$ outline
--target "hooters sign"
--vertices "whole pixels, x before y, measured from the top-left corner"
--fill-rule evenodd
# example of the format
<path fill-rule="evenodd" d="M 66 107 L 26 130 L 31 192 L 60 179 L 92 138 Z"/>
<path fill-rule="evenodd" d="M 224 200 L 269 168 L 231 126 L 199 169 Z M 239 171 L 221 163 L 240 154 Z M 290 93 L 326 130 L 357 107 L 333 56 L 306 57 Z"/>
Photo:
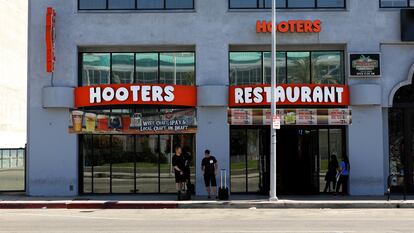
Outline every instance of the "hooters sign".
<path fill-rule="evenodd" d="M 80 87 L 75 89 L 75 107 L 105 106 L 116 105 L 165 105 L 178 106 L 195 107 L 197 103 L 197 90 L 195 86 L 168 85 L 158 84 L 155 85 L 151 84 L 113 84 L 111 85 L 104 85 Z"/>
<path fill-rule="evenodd" d="M 319 106 L 349 106 L 349 88 L 345 85 L 330 85 L 308 84 L 282 84 L 276 86 L 275 95 L 276 102 L 280 105 L 286 105 L 308 106 L 312 105 Z M 271 105 L 271 85 L 244 85 L 242 86 L 230 86 L 229 93 L 230 94 L 229 101 L 229 106 L 233 107 L 260 106 Z"/>
<path fill-rule="evenodd" d="M 55 18 L 56 14 L 54 9 L 50 7 L 48 9 L 47 7 L 46 18 L 46 32 L 45 36 L 46 48 L 46 71 L 51 74 L 54 70 L 55 54 L 54 56 L 55 44 Z"/>

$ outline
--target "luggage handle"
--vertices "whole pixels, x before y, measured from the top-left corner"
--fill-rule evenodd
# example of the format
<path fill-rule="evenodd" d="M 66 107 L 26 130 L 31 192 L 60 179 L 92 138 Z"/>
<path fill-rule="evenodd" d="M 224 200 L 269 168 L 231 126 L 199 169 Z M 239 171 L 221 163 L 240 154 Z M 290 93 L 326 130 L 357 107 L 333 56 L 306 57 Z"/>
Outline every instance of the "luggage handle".
<path fill-rule="evenodd" d="M 223 182 L 224 184 L 224 188 L 227 188 L 226 172 L 226 169 L 221 169 L 220 174 L 220 187 L 223 188 Z M 222 178 L 224 177 L 224 179 Z M 224 176 L 223 175 L 224 173 Z"/>

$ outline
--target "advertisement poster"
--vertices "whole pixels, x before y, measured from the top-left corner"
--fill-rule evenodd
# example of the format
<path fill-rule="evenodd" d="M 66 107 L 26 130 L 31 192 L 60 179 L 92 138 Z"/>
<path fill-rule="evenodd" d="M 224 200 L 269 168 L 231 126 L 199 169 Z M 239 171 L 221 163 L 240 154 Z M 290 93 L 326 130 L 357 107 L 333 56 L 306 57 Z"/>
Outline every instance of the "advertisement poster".
<path fill-rule="evenodd" d="M 344 110 L 338 109 L 331 109 L 327 111 L 329 112 L 328 116 L 328 124 L 331 125 L 343 125 L 349 121 L 349 112 Z"/>
<path fill-rule="evenodd" d="M 336 109 L 277 109 L 277 113 L 280 117 L 280 125 L 295 125 L 299 126 L 312 125 L 350 125 L 352 122 L 352 117 L 351 110 L 347 108 L 340 108 Z M 228 123 L 231 125 L 271 125 L 272 122 L 270 109 L 228 109 Z"/>
<path fill-rule="evenodd" d="M 183 109 L 181 110 L 177 110 L 154 112 L 141 113 L 90 111 L 72 110 L 70 113 L 70 117 L 69 132 L 79 134 L 132 134 L 156 134 L 195 133 L 197 128 L 196 115 L 196 109 Z"/>
<path fill-rule="evenodd" d="M 252 115 L 253 109 L 233 109 L 229 118 L 231 124 L 236 125 L 252 125 L 253 123 L 253 113 Z"/>
<path fill-rule="evenodd" d="M 351 53 L 349 54 L 350 76 L 353 77 L 380 77 L 381 75 L 381 70 L 380 53 Z"/>
<path fill-rule="evenodd" d="M 296 121 L 297 125 L 317 125 L 317 110 L 315 109 L 297 109 L 296 112 Z"/>

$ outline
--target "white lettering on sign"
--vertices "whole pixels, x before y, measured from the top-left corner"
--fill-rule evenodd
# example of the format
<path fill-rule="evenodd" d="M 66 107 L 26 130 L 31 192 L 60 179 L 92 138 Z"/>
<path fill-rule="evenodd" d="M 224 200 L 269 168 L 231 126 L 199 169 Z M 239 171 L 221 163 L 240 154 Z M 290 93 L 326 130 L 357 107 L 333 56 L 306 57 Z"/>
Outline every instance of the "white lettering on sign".
<path fill-rule="evenodd" d="M 161 87 L 163 86 L 137 85 L 133 85 L 128 88 L 124 87 L 115 88 L 117 87 L 106 87 L 102 89 L 101 87 L 91 87 L 89 91 L 89 104 L 101 103 L 102 101 L 109 102 L 115 100 L 122 102 L 127 101 L 132 95 L 132 101 L 135 102 L 139 101 L 148 102 L 171 102 L 175 99 L 173 86 L 169 86 Z"/>
<path fill-rule="evenodd" d="M 311 104 L 314 103 L 337 103 L 341 104 L 343 100 L 342 96 L 344 92 L 344 87 L 328 86 L 316 86 L 312 88 L 308 86 L 277 86 L 275 90 L 275 98 L 277 102 L 284 103 L 298 103 L 298 102 Z M 271 102 L 271 87 L 263 87 L 259 86 L 257 87 L 236 87 L 234 90 L 234 103 L 237 104 L 259 104 L 264 102 L 269 103 Z"/>

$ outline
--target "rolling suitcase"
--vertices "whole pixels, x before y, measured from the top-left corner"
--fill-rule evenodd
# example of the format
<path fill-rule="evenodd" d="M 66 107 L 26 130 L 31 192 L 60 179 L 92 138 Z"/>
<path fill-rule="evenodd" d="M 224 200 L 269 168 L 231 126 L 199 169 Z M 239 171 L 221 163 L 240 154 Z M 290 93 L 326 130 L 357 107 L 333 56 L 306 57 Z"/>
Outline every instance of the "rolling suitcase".
<path fill-rule="evenodd" d="M 191 200 L 192 193 L 191 192 L 188 188 L 187 186 L 185 190 L 182 190 L 178 192 L 178 196 L 177 198 L 179 201 L 184 200 Z"/>
<path fill-rule="evenodd" d="M 218 192 L 218 198 L 221 200 L 228 200 L 229 198 L 229 190 L 227 186 L 226 174 L 226 170 L 225 169 L 221 169 L 220 176 L 220 186 Z"/>

